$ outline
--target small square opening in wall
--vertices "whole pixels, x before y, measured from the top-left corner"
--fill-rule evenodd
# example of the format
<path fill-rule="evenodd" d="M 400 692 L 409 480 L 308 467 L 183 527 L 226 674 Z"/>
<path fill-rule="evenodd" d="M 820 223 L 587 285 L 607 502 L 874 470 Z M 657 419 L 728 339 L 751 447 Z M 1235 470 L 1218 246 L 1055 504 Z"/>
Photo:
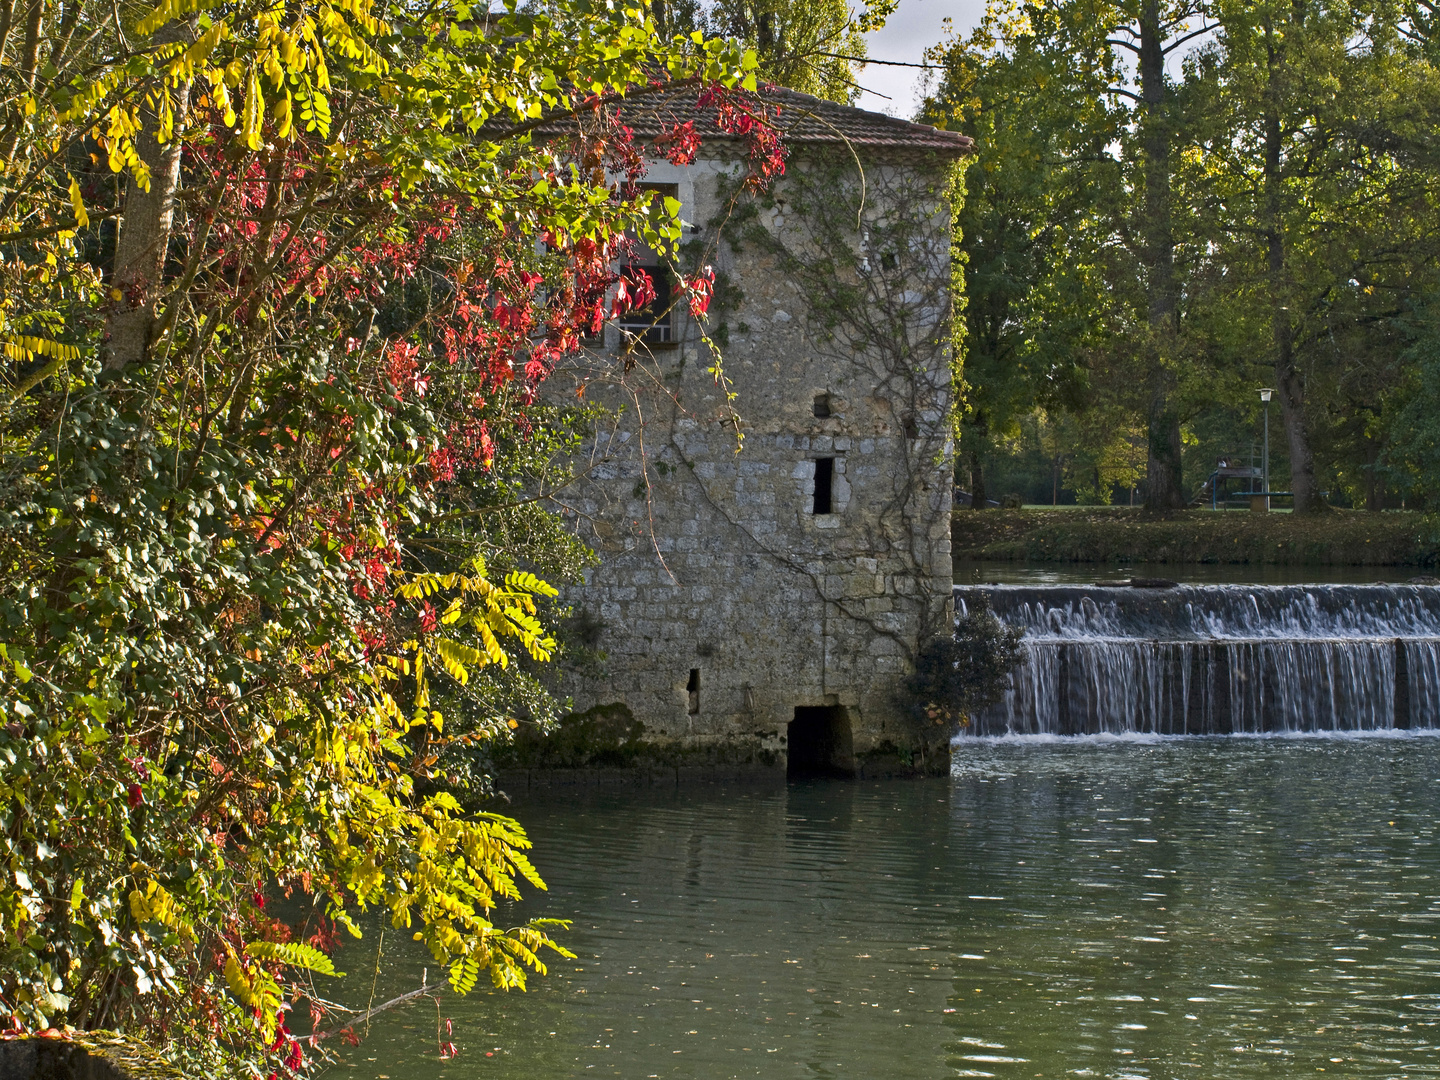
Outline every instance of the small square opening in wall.
<path fill-rule="evenodd" d="M 830 515 L 833 511 L 833 496 L 835 459 L 830 457 L 816 459 L 815 464 L 814 491 L 812 512 L 816 515 Z"/>
<path fill-rule="evenodd" d="M 903 419 L 902 425 L 905 437 L 910 440 L 915 440 L 919 438 L 919 428 L 916 418 L 912 415 L 906 415 Z"/>
<path fill-rule="evenodd" d="M 813 402 L 813 415 L 818 418 L 828 418 L 833 415 L 831 397 L 829 393 L 822 393 L 815 396 Z"/>
<path fill-rule="evenodd" d="M 700 672 L 698 668 L 691 668 L 687 684 L 688 702 L 688 713 L 692 715 L 698 714 L 700 710 L 699 698 L 700 688 Z"/>

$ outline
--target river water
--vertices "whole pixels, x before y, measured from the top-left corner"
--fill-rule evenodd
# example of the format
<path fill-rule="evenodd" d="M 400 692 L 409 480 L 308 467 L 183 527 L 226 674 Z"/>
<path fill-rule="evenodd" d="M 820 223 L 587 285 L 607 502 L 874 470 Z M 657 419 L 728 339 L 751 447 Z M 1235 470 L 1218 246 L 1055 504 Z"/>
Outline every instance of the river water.
<path fill-rule="evenodd" d="M 513 808 L 530 830 L 550 892 L 522 909 L 575 919 L 565 939 L 579 959 L 558 962 L 524 994 L 479 993 L 443 1001 L 462 1055 L 438 1061 L 433 1005 L 387 1014 L 333 1076 L 364 1078 L 768 1078 L 1110 1077 L 1181 1078 L 1440 1075 L 1440 737 L 1396 732 L 1386 736 L 965 740 L 949 781 L 821 782 L 768 789 L 704 787 L 559 792 Z M 376 996 L 416 984 L 426 960 L 409 941 L 388 946 Z M 371 977 L 359 946 L 342 958 L 352 994 Z"/>

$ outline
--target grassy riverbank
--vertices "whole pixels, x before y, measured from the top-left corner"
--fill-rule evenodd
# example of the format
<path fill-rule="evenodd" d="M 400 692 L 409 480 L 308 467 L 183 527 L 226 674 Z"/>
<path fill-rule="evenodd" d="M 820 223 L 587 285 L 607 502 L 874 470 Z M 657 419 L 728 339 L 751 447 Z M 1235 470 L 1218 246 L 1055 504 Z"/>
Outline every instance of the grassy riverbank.
<path fill-rule="evenodd" d="M 1431 521 L 1419 513 L 1334 510 L 1318 517 L 1190 510 L 1159 520 L 1129 507 L 1050 510 L 957 510 L 952 519 L 953 554 L 956 559 L 1100 563 L 1121 561 L 1143 563 L 1223 563 L 1283 565 L 1434 566 L 1440 549 Z"/>

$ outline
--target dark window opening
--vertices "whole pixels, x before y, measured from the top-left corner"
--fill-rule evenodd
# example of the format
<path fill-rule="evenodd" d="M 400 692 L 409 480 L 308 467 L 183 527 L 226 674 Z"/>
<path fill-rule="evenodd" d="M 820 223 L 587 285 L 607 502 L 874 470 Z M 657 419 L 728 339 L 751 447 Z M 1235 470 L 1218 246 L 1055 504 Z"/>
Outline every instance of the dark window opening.
<path fill-rule="evenodd" d="M 832 502 L 835 458 L 820 458 L 815 461 L 814 495 L 813 513 L 817 515 L 827 515 L 832 513 Z"/>
<path fill-rule="evenodd" d="M 787 777 L 791 779 L 823 777 L 852 778 L 855 774 L 852 732 L 847 710 L 842 706 L 796 707 L 793 721 L 787 726 Z"/>
<path fill-rule="evenodd" d="M 823 393 L 815 396 L 813 403 L 813 415 L 818 418 L 828 418 L 832 416 L 831 399 L 829 393 Z"/>
<path fill-rule="evenodd" d="M 672 302 L 672 287 L 666 271 L 662 267 L 637 265 L 625 268 L 621 275 L 626 279 L 626 289 L 633 288 L 633 283 L 642 282 L 641 273 L 649 277 L 655 297 L 643 307 L 626 311 L 616 321 L 623 332 L 648 344 L 670 344 L 674 342 Z"/>
<path fill-rule="evenodd" d="M 698 668 L 691 668 L 687 685 L 688 699 L 688 712 L 692 715 L 698 714 L 700 710 L 699 700 L 700 682 L 700 673 Z"/>
<path fill-rule="evenodd" d="M 637 187 L 639 191 L 651 193 L 653 197 L 667 197 L 679 199 L 679 184 L 667 183 L 647 183 L 639 183 Z"/>
<path fill-rule="evenodd" d="M 903 420 L 903 430 L 906 438 L 914 440 L 919 438 L 919 430 L 917 422 L 914 416 L 906 415 Z"/>
<path fill-rule="evenodd" d="M 882 269 L 887 270 L 893 270 L 897 268 L 898 264 L 898 256 L 893 252 L 884 252 L 880 257 L 880 261 Z"/>
<path fill-rule="evenodd" d="M 641 271 L 650 278 L 656 298 L 642 308 L 625 312 L 615 320 L 622 332 L 622 345 L 637 340 L 647 345 L 673 345 L 677 343 L 672 306 L 675 291 L 668 271 L 658 253 L 646 245 L 641 238 L 631 234 L 635 246 L 632 264 L 618 268 L 621 276 L 631 281 L 639 280 Z M 678 200 L 678 184 L 637 184 L 635 190 L 650 197 L 653 203 L 662 203 L 666 199 Z"/>

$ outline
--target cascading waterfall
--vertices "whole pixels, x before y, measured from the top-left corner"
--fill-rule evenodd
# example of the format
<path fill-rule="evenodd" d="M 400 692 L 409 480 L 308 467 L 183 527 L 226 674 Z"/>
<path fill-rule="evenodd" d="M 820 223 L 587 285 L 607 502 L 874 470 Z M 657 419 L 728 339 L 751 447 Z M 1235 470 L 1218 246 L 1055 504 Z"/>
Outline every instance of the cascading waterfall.
<path fill-rule="evenodd" d="M 974 715 L 965 734 L 1211 734 L 1381 730 L 1440 727 L 1440 587 L 1404 585 L 1186 586 L 1158 589 L 1098 585 L 1090 587 L 974 586 L 955 589 L 956 609 L 961 615 L 983 599 L 1002 621 L 1025 628 L 1022 659 L 1001 702 Z"/>

